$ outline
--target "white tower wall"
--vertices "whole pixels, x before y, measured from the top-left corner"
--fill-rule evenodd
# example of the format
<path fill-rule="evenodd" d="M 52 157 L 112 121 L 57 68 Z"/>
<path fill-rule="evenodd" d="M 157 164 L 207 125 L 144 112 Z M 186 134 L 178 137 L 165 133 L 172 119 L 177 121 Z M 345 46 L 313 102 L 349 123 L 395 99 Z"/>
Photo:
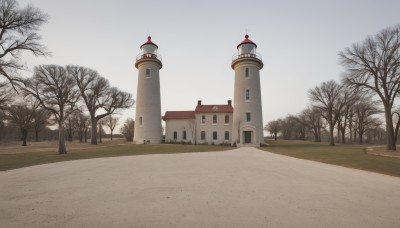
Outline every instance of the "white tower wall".
<path fill-rule="evenodd" d="M 162 64 L 160 60 L 160 56 L 156 54 L 156 50 L 157 46 L 151 42 L 150 37 L 149 40 L 146 44 L 142 45 L 142 53 L 137 58 L 135 66 L 138 68 L 138 78 L 136 102 L 136 113 L 134 135 L 134 143 L 139 144 L 147 143 L 156 144 L 162 142 L 161 107 L 160 85 L 159 74 Z M 151 49 L 151 54 L 145 54 Z"/>
<path fill-rule="evenodd" d="M 260 80 L 260 70 L 262 69 L 263 65 L 261 58 L 255 51 L 256 45 L 249 40 L 244 40 L 252 43 L 241 44 L 238 48 L 238 55 L 233 58 L 232 67 L 235 71 L 234 92 L 234 105 L 233 120 L 232 143 L 236 143 L 238 146 L 247 144 L 260 146 L 260 143 L 264 143 L 262 108 L 262 104 Z M 250 120 L 248 122 L 247 113 L 250 113 Z M 245 49 L 240 47 L 245 45 Z M 250 49 L 249 45 L 254 46 Z"/>

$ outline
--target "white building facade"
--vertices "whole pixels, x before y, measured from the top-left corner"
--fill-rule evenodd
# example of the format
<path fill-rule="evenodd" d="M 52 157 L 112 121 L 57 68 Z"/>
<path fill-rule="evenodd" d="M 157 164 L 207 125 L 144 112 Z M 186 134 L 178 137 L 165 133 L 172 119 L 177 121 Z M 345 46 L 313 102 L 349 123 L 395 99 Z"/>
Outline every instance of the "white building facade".
<path fill-rule="evenodd" d="M 162 119 L 166 122 L 165 140 L 168 143 L 181 143 L 204 144 L 214 145 L 227 144 L 231 145 L 233 109 L 230 99 L 227 104 L 204 105 L 199 101 L 194 111 L 167 111 Z"/>

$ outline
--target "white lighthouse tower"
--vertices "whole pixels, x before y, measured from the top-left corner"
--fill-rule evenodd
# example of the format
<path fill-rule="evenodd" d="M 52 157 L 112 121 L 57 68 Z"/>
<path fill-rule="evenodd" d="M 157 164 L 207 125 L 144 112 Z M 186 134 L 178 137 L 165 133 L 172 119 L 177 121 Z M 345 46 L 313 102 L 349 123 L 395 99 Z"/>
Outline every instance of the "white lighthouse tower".
<path fill-rule="evenodd" d="M 159 75 L 159 71 L 162 67 L 161 57 L 157 52 L 158 46 L 151 41 L 151 37 L 149 35 L 147 42 L 141 45 L 141 53 L 136 58 L 135 66 L 138 70 L 138 79 L 136 103 L 136 115 L 134 133 L 134 143 L 138 144 L 149 143 L 161 143 L 162 139 L 161 112 L 160 84 Z"/>
<path fill-rule="evenodd" d="M 231 66 L 235 70 L 234 93 L 234 108 L 233 115 L 232 144 L 235 143 L 239 146 L 246 145 L 253 145 L 258 146 L 262 143 L 264 143 L 261 94 L 260 79 L 260 71 L 263 67 L 263 63 L 260 55 L 256 51 L 257 45 L 247 38 L 250 37 L 246 34 L 244 39 L 237 47 L 238 53 L 234 55 Z"/>

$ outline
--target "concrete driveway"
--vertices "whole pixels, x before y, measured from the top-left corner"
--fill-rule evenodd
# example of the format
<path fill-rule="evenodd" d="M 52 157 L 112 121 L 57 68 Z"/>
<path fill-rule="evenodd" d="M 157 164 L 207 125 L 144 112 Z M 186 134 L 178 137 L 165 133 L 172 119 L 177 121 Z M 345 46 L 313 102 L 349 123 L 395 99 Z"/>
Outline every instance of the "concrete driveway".
<path fill-rule="evenodd" d="M 400 178 L 292 158 L 264 152 L 254 148 L 242 148 L 230 151 L 182 154 L 152 155 L 104 158 L 56 163 L 0 172 L 0 227 L 6 227 L 375 227 L 400 227 Z"/>

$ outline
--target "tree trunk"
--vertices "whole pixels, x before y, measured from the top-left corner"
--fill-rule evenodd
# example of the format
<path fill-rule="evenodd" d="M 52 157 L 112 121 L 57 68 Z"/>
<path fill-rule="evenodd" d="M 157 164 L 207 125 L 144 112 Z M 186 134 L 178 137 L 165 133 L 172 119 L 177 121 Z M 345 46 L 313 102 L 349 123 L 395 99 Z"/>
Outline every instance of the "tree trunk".
<path fill-rule="evenodd" d="M 96 145 L 97 145 L 97 121 L 93 116 L 92 121 L 91 137 L 91 144 Z"/>
<path fill-rule="evenodd" d="M 329 146 L 335 146 L 334 139 L 334 127 L 333 123 L 328 124 L 330 125 L 330 142 Z"/>
<path fill-rule="evenodd" d="M 274 136 L 274 140 L 277 141 L 277 133 L 275 133 Z"/>
<path fill-rule="evenodd" d="M 26 129 L 22 129 L 21 131 L 22 137 L 22 146 L 27 146 L 27 135 L 28 133 Z"/>
<path fill-rule="evenodd" d="M 83 132 L 84 134 L 83 130 L 79 130 L 78 133 L 79 131 L 79 142 L 82 143 L 83 141 Z"/>
<path fill-rule="evenodd" d="M 362 134 L 360 130 L 359 132 L 359 144 L 363 144 L 363 132 Z"/>
<path fill-rule="evenodd" d="M 341 142 L 340 141 L 340 134 L 341 130 L 340 121 L 338 121 L 337 124 L 337 143 Z"/>
<path fill-rule="evenodd" d="M 312 127 L 312 132 L 314 137 L 314 141 L 317 142 L 318 142 L 318 129 L 316 127 Z"/>
<path fill-rule="evenodd" d="M 67 152 L 65 144 L 65 131 L 62 123 L 59 123 L 59 144 L 58 153 L 61 154 L 67 154 Z"/>
<path fill-rule="evenodd" d="M 70 128 L 70 132 L 68 134 L 68 141 L 71 142 L 73 141 L 72 131 Z"/>
<path fill-rule="evenodd" d="M 354 144 L 355 143 L 357 139 L 356 135 L 357 137 L 357 130 L 356 129 L 358 128 L 355 128 L 353 134 L 354 138 L 353 139 Z"/>
<path fill-rule="evenodd" d="M 112 142 L 113 136 L 112 138 L 113 134 L 113 130 L 111 130 L 110 139 Z"/>
<path fill-rule="evenodd" d="M 342 125 L 341 129 L 342 143 L 345 144 L 345 129 L 347 129 L 343 126 Z"/>
<path fill-rule="evenodd" d="M 348 125 L 349 123 L 349 142 L 352 143 L 352 118 L 350 118 L 349 121 Z"/>
<path fill-rule="evenodd" d="M 102 127 L 100 123 L 99 126 L 99 142 L 102 143 Z"/>
<path fill-rule="evenodd" d="M 39 140 L 39 129 L 35 129 L 35 141 L 38 142 Z"/>
<path fill-rule="evenodd" d="M 384 104 L 385 112 L 386 127 L 387 133 L 387 150 L 392 151 L 396 151 L 396 142 L 395 135 L 394 131 L 393 122 L 391 111 L 388 105 Z"/>
<path fill-rule="evenodd" d="M 84 140 L 86 144 L 87 142 L 87 129 L 85 129 L 84 134 Z"/>

